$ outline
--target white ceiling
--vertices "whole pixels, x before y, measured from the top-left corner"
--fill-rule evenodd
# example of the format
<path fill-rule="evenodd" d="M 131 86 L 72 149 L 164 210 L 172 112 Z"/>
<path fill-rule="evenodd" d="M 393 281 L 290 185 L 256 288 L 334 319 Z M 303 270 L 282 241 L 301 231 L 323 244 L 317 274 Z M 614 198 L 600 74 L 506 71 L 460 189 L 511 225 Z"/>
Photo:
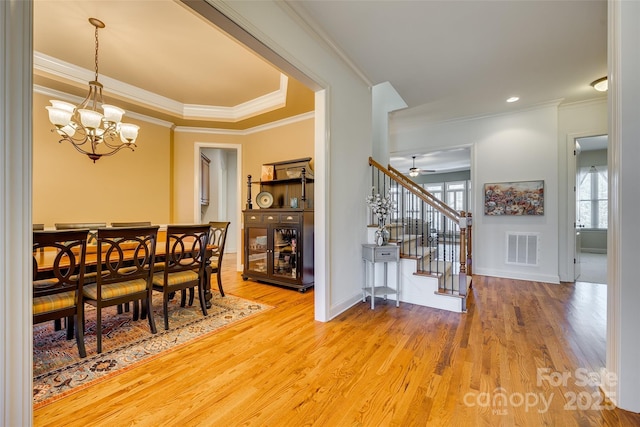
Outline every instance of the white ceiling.
<path fill-rule="evenodd" d="M 589 84 L 607 73 L 607 0 L 533 1 L 520 0 L 504 1 L 482 0 L 460 1 L 335 1 L 307 0 L 288 2 L 298 13 L 314 23 L 319 33 L 332 40 L 373 85 L 389 81 L 408 105 L 408 109 L 393 113 L 394 120 L 400 121 L 418 117 L 422 120 L 437 121 L 462 117 L 502 113 L 555 101 L 568 103 L 601 97 Z M 393 158 L 391 164 L 402 170 L 411 166 L 411 156 L 416 154 L 416 166 L 425 169 L 450 170 L 458 169 L 463 158 L 469 166 L 468 151 L 459 150 L 452 153 L 409 153 L 402 158 Z M 519 102 L 505 103 L 510 96 L 520 96 Z"/>
<path fill-rule="evenodd" d="M 105 28 L 99 30 L 99 80 L 105 87 L 105 94 L 126 103 L 122 106 L 130 111 L 140 107 L 140 112 L 159 111 L 165 114 L 164 118 L 178 124 L 191 125 L 207 122 L 236 122 L 271 112 L 282 110 L 279 115 L 264 116 L 266 122 L 286 116 L 313 110 L 313 92 L 303 87 L 306 105 L 297 107 L 286 96 L 299 92 L 301 85 L 283 78 L 280 70 L 243 46 L 180 2 L 171 0 L 108 1 L 104 0 L 35 0 L 34 5 L 34 80 L 36 84 L 80 96 L 86 96 L 87 80 L 93 80 L 95 72 L 95 28 L 87 21 L 91 16 L 105 22 Z"/>
<path fill-rule="evenodd" d="M 389 81 L 408 105 L 407 109 L 393 113 L 395 122 L 419 117 L 431 121 L 507 112 L 553 101 L 574 102 L 601 96 L 589 86 L 590 82 L 607 74 L 606 42 L 607 0 L 521 0 L 501 1 L 485 0 L 453 1 L 355 0 L 351 1 L 289 0 L 284 3 L 311 25 L 319 35 L 331 42 L 370 85 Z M 107 27 L 100 31 L 100 80 L 110 78 L 183 105 L 232 108 L 280 90 L 280 71 L 240 45 L 178 1 L 168 0 L 113 1 L 99 0 L 35 0 L 34 5 L 34 50 L 93 73 L 94 29 L 86 20 L 93 16 L 104 21 Z M 442 170 L 460 167 L 457 163 L 447 167 L 447 159 L 461 152 L 426 155 L 420 152 L 407 154 L 405 160 L 410 167 L 411 155 L 416 155 L 416 167 Z M 62 84 L 61 90 L 86 91 L 86 82 L 36 69 L 35 83 Z M 508 104 L 504 101 L 511 96 L 520 96 L 519 102 Z M 438 165 L 428 164 L 427 159 L 440 157 Z M 143 103 L 133 99 L 124 108 Z M 105 83 L 105 93 L 116 97 Z M 288 114 L 301 114 L 299 109 Z"/>

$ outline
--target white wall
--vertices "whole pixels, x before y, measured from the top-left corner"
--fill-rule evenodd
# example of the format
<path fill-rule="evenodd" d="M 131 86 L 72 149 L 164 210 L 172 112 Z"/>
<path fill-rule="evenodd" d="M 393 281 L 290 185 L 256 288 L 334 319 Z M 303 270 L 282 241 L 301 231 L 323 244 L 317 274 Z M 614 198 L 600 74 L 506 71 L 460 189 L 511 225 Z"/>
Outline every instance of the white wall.
<path fill-rule="evenodd" d="M 387 165 L 389 162 L 389 113 L 397 110 L 406 108 L 408 106 L 389 82 L 383 82 L 372 87 L 372 95 L 373 145 L 373 158 L 382 165 Z"/>
<path fill-rule="evenodd" d="M 328 320 L 359 301 L 363 277 L 361 266 L 361 244 L 366 238 L 366 205 L 363 199 L 368 190 L 369 170 L 367 160 L 372 153 L 372 102 L 369 87 L 321 42 L 301 27 L 302 23 L 284 3 L 268 0 L 259 2 L 234 1 L 213 3 L 225 14 L 315 82 L 325 92 L 320 92 L 321 100 L 316 99 L 316 107 L 326 108 L 327 117 L 316 117 L 315 180 L 315 276 L 316 320 Z M 316 114 L 323 112 L 316 108 Z"/>
<path fill-rule="evenodd" d="M 558 147 L 559 183 L 558 187 L 559 201 L 559 235 L 558 239 L 559 257 L 559 270 L 560 280 L 570 282 L 574 280 L 573 263 L 575 243 L 574 223 L 575 217 L 575 196 L 573 192 L 573 187 L 575 180 L 575 162 L 572 158 L 573 154 L 573 142 L 575 138 L 589 136 L 608 134 L 607 113 L 607 99 L 605 97 L 594 101 L 561 105 L 558 110 L 559 121 L 558 138 Z"/>
<path fill-rule="evenodd" d="M 640 1 L 609 1 L 609 114 L 609 162 L 610 214 L 608 244 L 608 261 L 607 354 L 607 369 L 615 375 L 617 382 L 612 385 L 613 398 L 621 408 L 640 413 L 640 334 L 637 327 L 640 322 L 640 287 L 638 283 L 638 260 L 640 256 L 640 228 L 637 223 L 640 210 L 640 193 L 637 188 L 640 181 L 640 168 L 637 163 L 640 158 L 640 102 L 640 52 L 637 42 L 640 38 Z"/>
<path fill-rule="evenodd" d="M 0 426 L 29 426 L 32 422 L 32 356 L 33 352 L 32 319 L 32 289 L 28 285 L 32 279 L 31 251 L 32 147 L 32 2 L 17 0 L 5 0 L 0 3 L 0 96 L 0 188 L 0 325 Z"/>
<path fill-rule="evenodd" d="M 557 144 L 558 113 L 555 104 L 538 108 L 509 114 L 441 123 L 423 123 L 413 120 L 411 126 L 403 128 L 401 123 L 394 123 L 391 147 L 392 152 L 406 152 L 413 149 L 423 151 L 472 145 L 472 160 L 471 173 L 473 200 L 472 212 L 474 216 L 474 274 L 558 283 L 558 177 Z M 545 180 L 544 216 L 506 216 L 496 217 L 483 215 L 483 184 L 488 183 Z M 506 264 L 506 232 L 539 232 L 539 266 L 521 266 Z"/>

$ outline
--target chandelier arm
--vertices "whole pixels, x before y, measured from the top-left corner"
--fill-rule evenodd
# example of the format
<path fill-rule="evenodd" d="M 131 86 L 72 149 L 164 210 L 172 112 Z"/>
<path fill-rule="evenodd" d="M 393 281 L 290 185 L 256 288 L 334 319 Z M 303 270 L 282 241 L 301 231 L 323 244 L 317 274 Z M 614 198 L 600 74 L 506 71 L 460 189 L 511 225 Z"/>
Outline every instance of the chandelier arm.
<path fill-rule="evenodd" d="M 64 141 L 70 142 L 72 146 L 79 152 L 83 154 L 88 155 L 92 154 L 92 152 L 84 149 L 80 146 L 87 142 L 87 141 L 82 142 L 81 144 L 77 144 L 70 139 L 69 137 L 64 137 L 58 142 L 61 143 Z"/>
<path fill-rule="evenodd" d="M 111 149 L 119 149 L 123 147 L 130 146 L 136 146 L 135 143 L 126 143 L 114 144 L 110 144 L 105 140 L 103 140 L 102 144 L 107 147 Z"/>
<path fill-rule="evenodd" d="M 128 148 L 134 151 L 135 144 L 123 144 L 121 145 L 109 152 L 103 154 L 99 154 L 103 157 L 110 156 L 116 153 L 122 149 L 124 148 Z"/>
<path fill-rule="evenodd" d="M 62 135 L 63 134 L 57 134 L 63 138 L 59 140 L 59 142 L 66 141 L 67 141 L 71 143 L 75 146 L 81 146 L 85 144 L 90 141 L 90 138 L 85 134 L 81 134 L 84 136 L 81 138 L 75 138 L 66 134 Z M 55 128 L 50 131 L 54 132 L 56 132 L 59 130 Z"/>

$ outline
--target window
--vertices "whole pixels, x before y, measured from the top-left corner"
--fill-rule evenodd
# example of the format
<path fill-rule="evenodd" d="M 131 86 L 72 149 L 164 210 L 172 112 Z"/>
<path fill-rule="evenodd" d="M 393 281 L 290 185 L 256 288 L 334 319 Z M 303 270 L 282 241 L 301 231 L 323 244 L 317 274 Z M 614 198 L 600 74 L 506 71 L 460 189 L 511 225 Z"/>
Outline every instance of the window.
<path fill-rule="evenodd" d="M 593 166 L 580 169 L 578 195 L 578 224 L 584 228 L 599 229 L 607 229 L 608 225 L 608 174 L 606 166 Z"/>
<path fill-rule="evenodd" d="M 457 212 L 466 211 L 466 181 L 461 181 L 459 182 L 450 182 L 446 183 L 446 203 Z"/>
<path fill-rule="evenodd" d="M 442 214 L 438 212 L 434 209 L 429 207 L 427 217 L 430 224 L 430 227 L 436 230 L 442 230 L 443 222 Z M 445 184 L 443 183 L 431 183 L 427 184 L 423 184 L 423 188 L 430 193 L 439 200 L 443 200 Z"/>

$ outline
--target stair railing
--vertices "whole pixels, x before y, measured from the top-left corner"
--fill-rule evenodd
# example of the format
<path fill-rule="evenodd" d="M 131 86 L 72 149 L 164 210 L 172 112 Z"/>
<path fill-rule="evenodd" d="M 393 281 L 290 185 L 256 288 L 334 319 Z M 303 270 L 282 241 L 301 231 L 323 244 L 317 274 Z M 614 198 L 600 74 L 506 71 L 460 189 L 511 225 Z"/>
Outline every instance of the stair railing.
<path fill-rule="evenodd" d="M 370 157 L 372 192 L 393 198 L 394 208 L 386 225 L 391 235 L 390 243 L 400 245 L 401 257 L 415 259 L 417 264 L 416 274 L 437 276 L 439 280 L 439 292 L 466 296 L 468 286 L 467 279 L 472 273 L 471 230 L 472 218 L 471 213 L 458 212 L 392 167 L 385 168 Z M 370 218 L 370 224 L 376 223 L 373 213 Z"/>

